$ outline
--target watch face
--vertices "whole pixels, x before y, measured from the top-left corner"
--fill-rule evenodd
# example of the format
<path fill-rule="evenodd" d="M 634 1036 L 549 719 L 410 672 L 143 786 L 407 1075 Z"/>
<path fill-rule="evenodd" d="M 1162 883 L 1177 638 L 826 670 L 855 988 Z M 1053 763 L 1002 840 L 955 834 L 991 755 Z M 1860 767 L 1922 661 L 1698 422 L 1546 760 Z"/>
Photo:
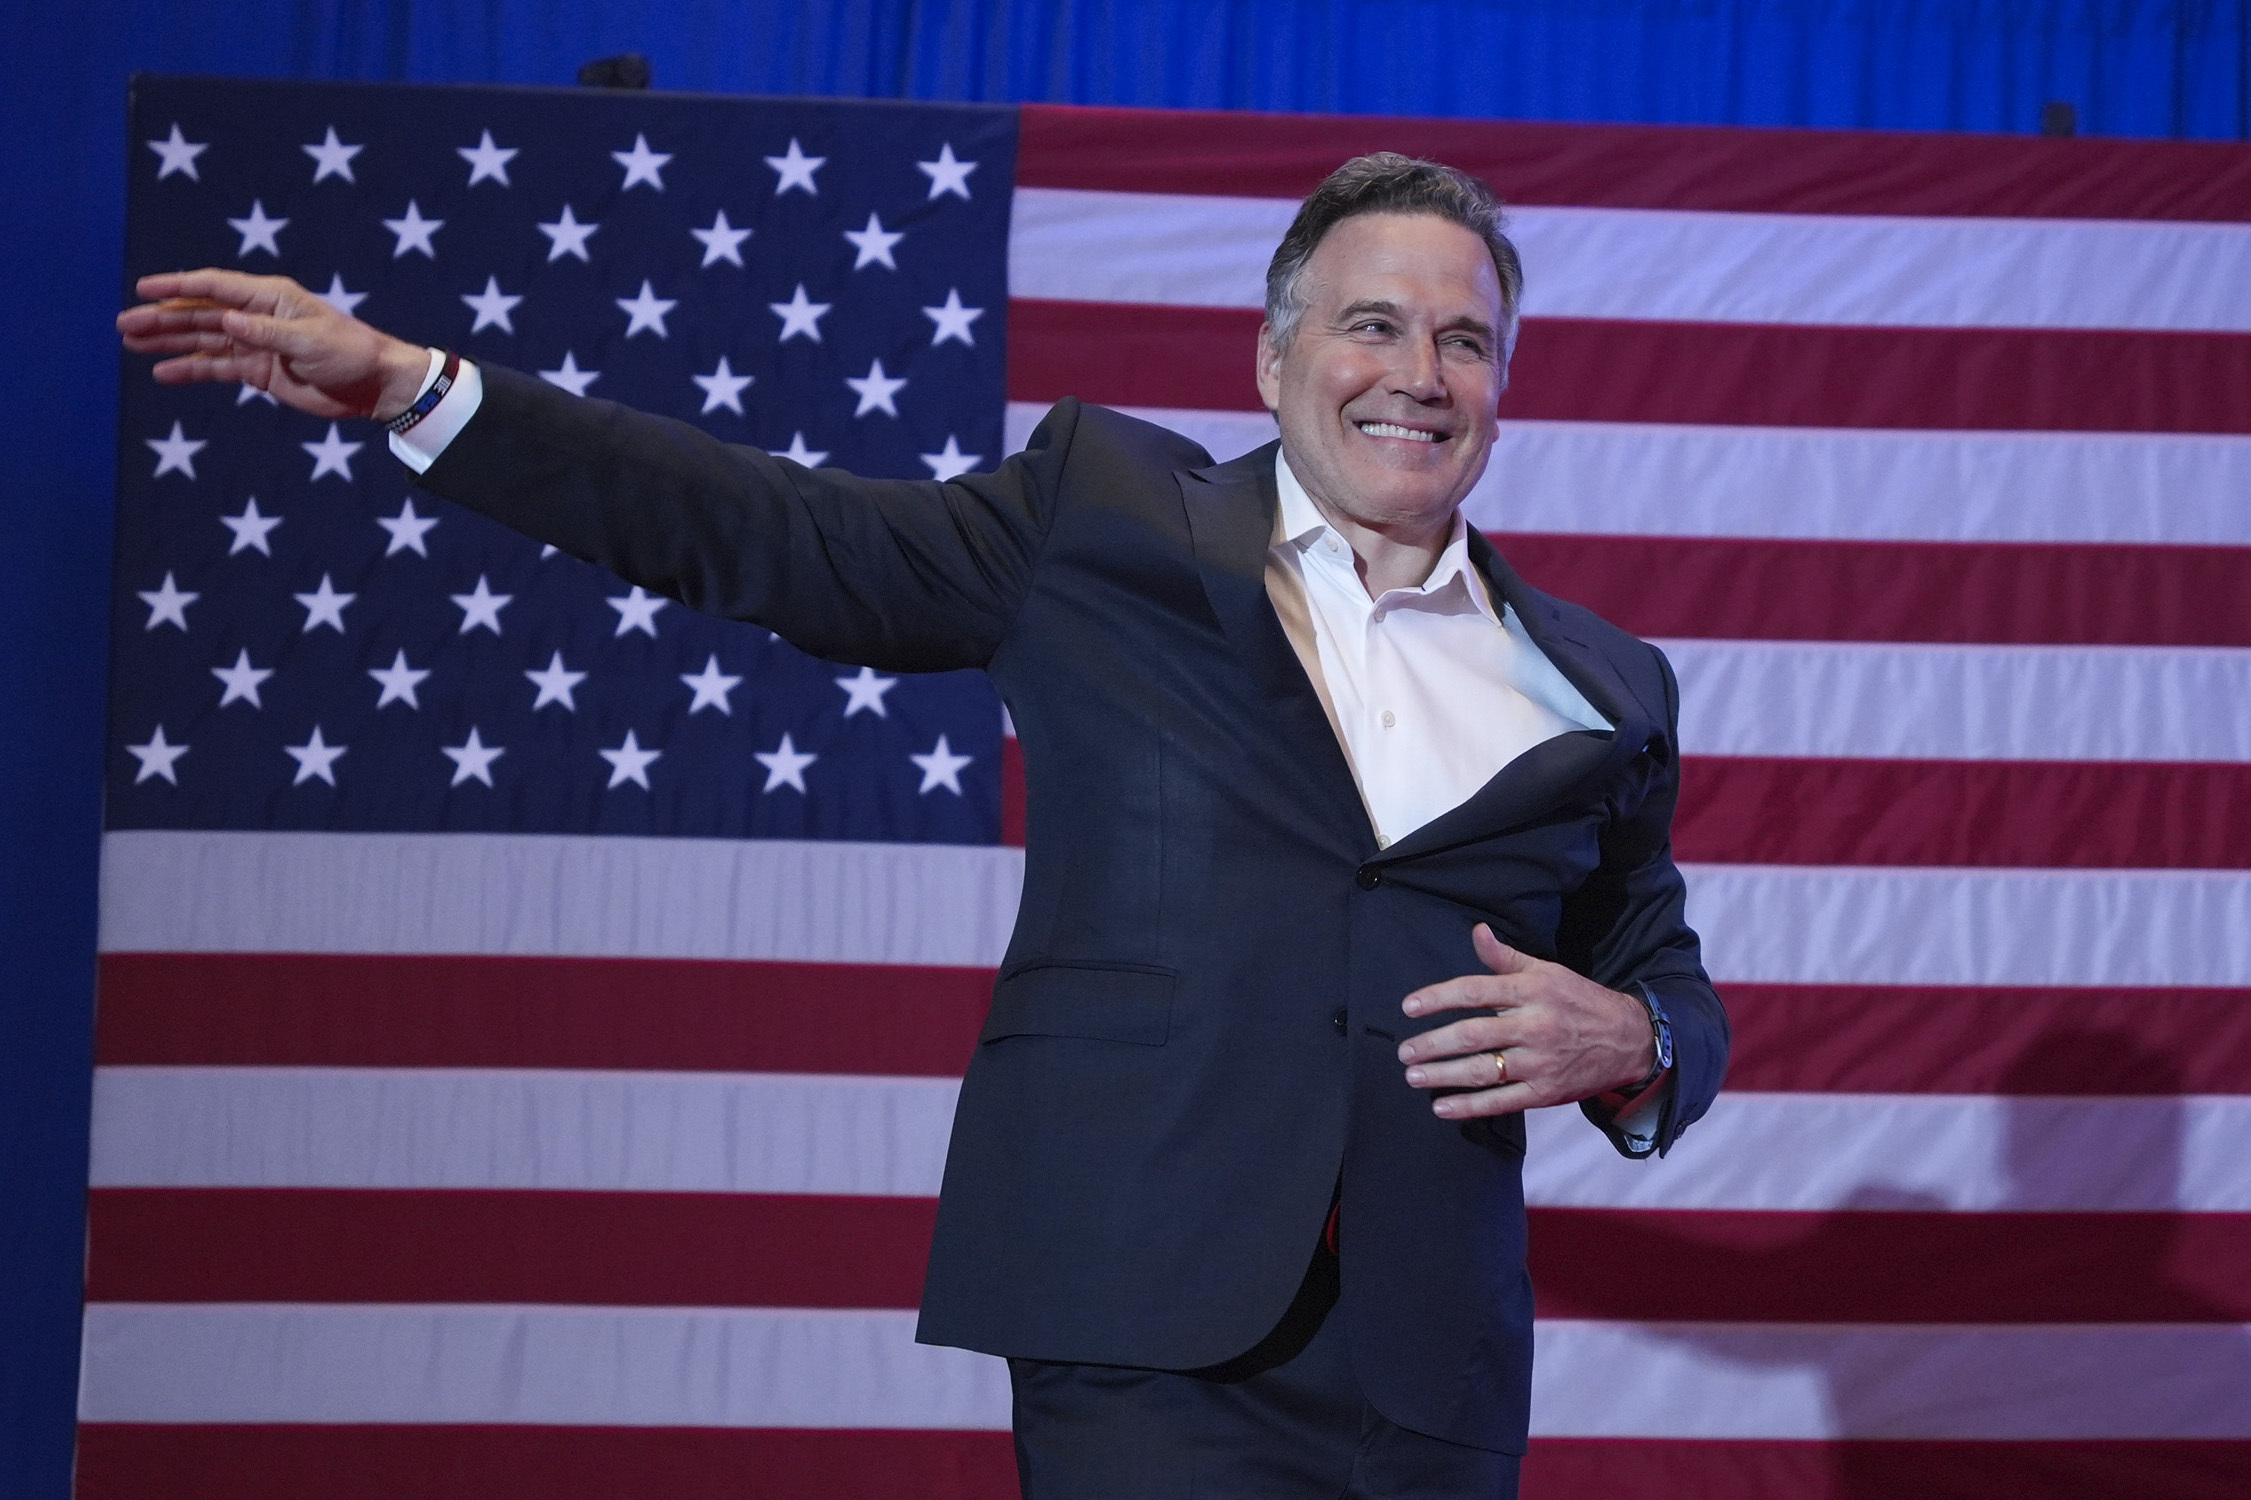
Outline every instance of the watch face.
<path fill-rule="evenodd" d="M 1644 990 L 1644 994 L 1653 1023 L 1658 1066 L 1661 1070 L 1672 1068 L 1674 1059 L 1673 1036 L 1668 1017 L 1653 993 Z"/>

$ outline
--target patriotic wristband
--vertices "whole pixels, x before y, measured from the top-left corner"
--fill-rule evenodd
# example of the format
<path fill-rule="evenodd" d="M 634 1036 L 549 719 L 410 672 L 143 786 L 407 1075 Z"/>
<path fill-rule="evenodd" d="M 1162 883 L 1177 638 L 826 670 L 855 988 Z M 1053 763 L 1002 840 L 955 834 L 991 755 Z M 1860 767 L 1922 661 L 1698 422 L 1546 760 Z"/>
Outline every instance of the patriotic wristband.
<path fill-rule="evenodd" d="M 384 424 L 387 431 L 394 435 L 403 434 L 427 417 L 440 403 L 454 385 L 458 375 L 461 361 L 457 353 L 447 350 L 444 354 L 444 362 L 434 383 L 408 408 Z"/>

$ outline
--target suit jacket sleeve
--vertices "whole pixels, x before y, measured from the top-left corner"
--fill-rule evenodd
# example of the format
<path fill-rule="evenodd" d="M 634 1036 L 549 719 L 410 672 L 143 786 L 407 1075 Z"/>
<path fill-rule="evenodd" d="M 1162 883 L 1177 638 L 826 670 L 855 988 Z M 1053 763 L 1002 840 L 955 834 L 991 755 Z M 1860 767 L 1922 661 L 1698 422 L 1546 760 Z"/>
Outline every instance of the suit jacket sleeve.
<path fill-rule="evenodd" d="M 1590 1099 L 1581 1110 L 1628 1156 L 1663 1155 L 1686 1127 L 1706 1113 L 1721 1086 L 1731 1034 L 1725 1010 L 1701 963 L 1699 940 L 1685 918 L 1685 885 L 1672 857 L 1670 829 L 1679 791 L 1678 684 L 1662 653 L 1651 647 L 1663 686 L 1667 719 L 1664 737 L 1653 740 L 1641 758 L 1643 782 L 1637 804 L 1621 808 L 1604 839 L 1602 866 L 1569 903 L 1563 935 L 1566 959 L 1601 984 L 1630 993 L 1644 985 L 1660 999 L 1673 1029 L 1674 1062 L 1653 1140 L 1637 1147 L 1616 1128 L 1610 1111 Z"/>
<path fill-rule="evenodd" d="M 1075 401 L 1060 404 L 1021 453 L 993 472 L 947 482 L 866 480 L 835 469 L 808 469 L 750 447 L 728 445 L 685 423 L 565 394 L 519 372 L 487 365 L 481 408 L 420 479 L 423 487 L 702 612 L 759 623 L 816 656 L 891 670 L 928 671 L 984 666 L 998 647 L 1027 591 L 1079 412 Z"/>

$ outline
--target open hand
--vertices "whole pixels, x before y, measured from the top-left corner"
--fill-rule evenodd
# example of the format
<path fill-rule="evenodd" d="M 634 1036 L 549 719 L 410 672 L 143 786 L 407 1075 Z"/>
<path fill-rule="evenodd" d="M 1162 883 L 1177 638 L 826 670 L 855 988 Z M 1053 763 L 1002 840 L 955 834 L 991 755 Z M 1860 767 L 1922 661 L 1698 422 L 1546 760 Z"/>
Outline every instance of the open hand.
<path fill-rule="evenodd" d="M 1492 973 L 1455 978 L 1412 992 L 1401 1004 L 1409 1017 L 1462 1009 L 1475 1014 L 1408 1039 L 1397 1049 L 1410 1087 L 1470 1091 L 1438 1097 L 1431 1107 L 1442 1118 L 1465 1119 L 1571 1102 L 1639 1082 L 1653 1067 L 1656 1051 L 1646 1008 L 1638 999 L 1604 987 L 1558 964 L 1534 958 L 1503 945 L 1482 922 L 1473 931 L 1473 948 Z"/>
<path fill-rule="evenodd" d="M 336 309 L 289 278 L 212 269 L 143 276 L 135 288 L 148 301 L 119 313 L 116 323 L 128 351 L 164 356 L 152 371 L 159 383 L 180 384 L 201 381 L 240 383 L 266 390 L 290 407 L 326 418 L 394 416 L 412 403 L 428 372 L 428 350 L 392 337 Z"/>

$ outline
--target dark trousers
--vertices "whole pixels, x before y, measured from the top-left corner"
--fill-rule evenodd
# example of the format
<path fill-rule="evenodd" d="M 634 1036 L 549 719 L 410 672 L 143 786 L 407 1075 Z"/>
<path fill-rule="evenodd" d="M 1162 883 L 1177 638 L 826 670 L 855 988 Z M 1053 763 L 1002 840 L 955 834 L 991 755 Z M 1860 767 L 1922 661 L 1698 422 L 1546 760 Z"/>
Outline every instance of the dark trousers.
<path fill-rule="evenodd" d="M 1024 1500 L 1516 1500 L 1520 1459 L 1408 1431 L 1383 1417 L 1364 1399 L 1352 1370 L 1343 1318 L 1329 1316 L 1338 1299 L 1337 1260 L 1323 1246 L 1283 1322 L 1254 1350 L 1224 1365 L 1187 1373 L 1012 1359 L 1015 1445 Z"/>

